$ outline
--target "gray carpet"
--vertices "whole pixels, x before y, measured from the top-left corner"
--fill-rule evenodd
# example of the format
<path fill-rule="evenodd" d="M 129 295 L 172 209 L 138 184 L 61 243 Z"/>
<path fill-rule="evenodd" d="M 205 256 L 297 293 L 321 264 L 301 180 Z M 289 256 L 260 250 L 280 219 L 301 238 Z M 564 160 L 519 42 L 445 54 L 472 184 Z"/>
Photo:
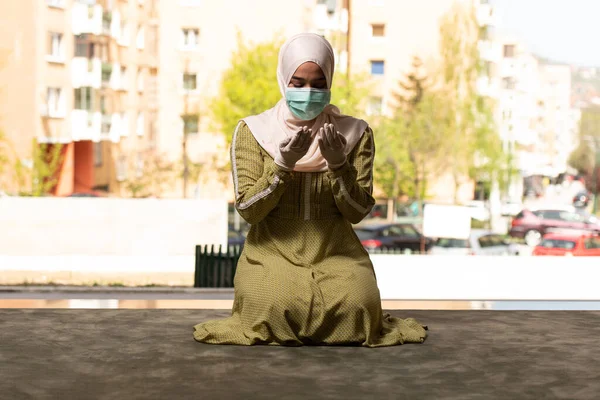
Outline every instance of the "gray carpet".
<path fill-rule="evenodd" d="M 392 315 L 416 318 L 429 326 L 430 337 L 425 343 L 373 349 L 354 347 L 311 347 L 289 348 L 266 346 L 247 347 L 206 345 L 195 342 L 192 337 L 192 326 L 200 321 L 228 315 L 227 311 L 196 310 L 0 310 L 0 399 L 389 399 L 600 399 L 600 311 L 392 311 Z"/>

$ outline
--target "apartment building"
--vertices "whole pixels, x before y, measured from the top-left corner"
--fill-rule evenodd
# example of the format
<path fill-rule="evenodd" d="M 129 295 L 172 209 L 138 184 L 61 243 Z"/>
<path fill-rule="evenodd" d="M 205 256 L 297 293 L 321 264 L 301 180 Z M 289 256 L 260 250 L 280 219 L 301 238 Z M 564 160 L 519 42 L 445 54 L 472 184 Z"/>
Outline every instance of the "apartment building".
<path fill-rule="evenodd" d="M 58 171 L 58 181 L 55 194 L 61 196 L 94 190 L 119 191 L 119 182 L 124 180 L 129 170 L 125 167 L 127 158 L 133 155 L 141 160 L 144 153 L 155 145 L 157 97 L 156 82 L 158 60 L 157 51 L 156 0 L 24 0 L 0 3 L 1 35 L 0 43 L 4 64 L 0 69 L 0 125 L 14 146 L 17 156 L 25 166 L 31 165 L 33 138 L 39 143 L 61 144 L 63 149 L 63 162 Z"/>
<path fill-rule="evenodd" d="M 554 177 L 569 170 L 567 162 L 570 154 L 577 144 L 577 132 L 580 112 L 572 106 L 571 66 L 550 64 L 534 56 L 518 39 L 505 37 L 497 40 L 501 47 L 501 59 L 497 76 L 501 82 L 498 99 L 500 117 L 499 121 L 500 133 L 506 151 L 513 155 L 519 174 L 515 176 L 508 193 L 513 200 L 522 197 L 523 177 L 534 175 L 542 175 Z"/>
<path fill-rule="evenodd" d="M 205 166 L 199 182 L 190 181 L 186 196 L 231 196 L 231 189 L 216 179 L 215 165 L 227 162 L 228 154 L 223 136 L 210 121 L 209 104 L 218 95 L 222 74 L 231 64 L 231 57 L 237 47 L 238 34 L 247 42 L 263 42 L 305 31 L 320 33 L 331 41 L 336 51 L 337 71 L 371 75 L 372 96 L 367 102 L 367 114 L 375 115 L 389 113 L 392 93 L 398 89 L 398 82 L 408 70 L 414 55 L 426 61 L 437 55 L 440 17 L 452 6 L 453 0 L 304 0 L 300 1 L 260 0 L 205 1 L 192 0 L 25 0 L 0 3 L 0 12 L 5 18 L 0 46 L 10 52 L 10 62 L 0 75 L 5 90 L 0 95 L 0 124 L 18 146 L 20 157 L 26 159 L 30 153 L 31 139 L 65 144 L 65 162 L 61 169 L 57 195 L 97 188 L 123 194 L 122 182 L 144 166 L 145 155 L 151 152 L 163 155 L 180 167 L 185 157 Z M 458 0 L 476 3 L 482 29 L 493 26 L 493 9 L 486 0 Z M 441 176 L 432 188 L 433 196 L 453 198 L 454 183 Z M 499 61 L 499 51 L 490 40 L 481 40 L 481 51 L 491 64 Z M 480 88 L 492 97 L 498 90 L 499 82 L 489 77 L 481 77 Z M 181 196 L 183 191 L 179 183 L 165 196 Z M 462 192 L 465 200 L 472 196 L 472 186 L 466 185 Z M 36 79 L 20 80 L 22 74 Z"/>
<path fill-rule="evenodd" d="M 228 156 L 222 136 L 213 130 L 207 110 L 210 99 L 217 95 L 222 72 L 230 66 L 231 56 L 237 46 L 237 31 L 248 42 L 270 41 L 275 37 L 287 37 L 298 32 L 309 31 L 325 35 L 333 45 L 337 60 L 337 71 L 371 76 L 372 97 L 366 102 L 367 114 L 376 115 L 388 112 L 393 92 L 398 89 L 398 82 L 408 70 L 413 56 L 420 56 L 424 61 L 436 56 L 438 47 L 440 18 L 453 5 L 453 0 L 429 0 L 416 2 L 407 0 L 326 0 L 282 1 L 270 0 L 215 2 L 183 0 L 160 3 L 160 103 L 159 120 L 160 130 L 159 147 L 173 158 L 182 157 L 182 146 L 185 137 L 186 152 L 191 159 L 209 166 L 219 154 L 224 162 Z M 493 24 L 493 8 L 484 0 L 476 0 L 478 16 L 483 27 Z M 201 185 L 200 196 L 209 195 L 228 190 L 211 178 Z M 455 185 L 441 178 L 439 187 L 432 189 L 438 197 L 452 198 Z M 464 187 L 461 191 L 465 200 L 473 196 L 472 184 Z M 488 82 L 481 89 L 490 90 L 492 83 Z M 491 54 L 489 43 L 481 41 Z M 469 3 L 473 0 L 461 0 Z"/>

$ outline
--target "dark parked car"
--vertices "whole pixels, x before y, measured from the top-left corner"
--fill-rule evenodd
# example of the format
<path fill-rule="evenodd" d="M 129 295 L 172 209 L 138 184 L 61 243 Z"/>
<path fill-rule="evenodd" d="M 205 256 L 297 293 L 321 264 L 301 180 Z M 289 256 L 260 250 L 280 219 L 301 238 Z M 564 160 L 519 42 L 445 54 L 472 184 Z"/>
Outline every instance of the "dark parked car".
<path fill-rule="evenodd" d="M 379 250 L 409 250 L 412 252 L 419 252 L 421 248 L 421 240 L 423 239 L 426 252 L 430 249 L 433 243 L 433 239 L 424 237 L 413 224 L 385 223 L 358 225 L 354 227 L 355 232 L 363 245 L 368 251 Z"/>
<path fill-rule="evenodd" d="M 511 228 L 509 232 L 510 236 L 524 239 L 529 246 L 534 246 L 538 245 L 545 234 L 550 232 L 574 230 L 582 230 L 596 232 L 600 232 L 600 224 L 597 218 L 584 212 L 579 212 L 574 210 L 558 209 L 545 209 L 532 211 L 525 209 L 515 216 L 512 221 Z"/>

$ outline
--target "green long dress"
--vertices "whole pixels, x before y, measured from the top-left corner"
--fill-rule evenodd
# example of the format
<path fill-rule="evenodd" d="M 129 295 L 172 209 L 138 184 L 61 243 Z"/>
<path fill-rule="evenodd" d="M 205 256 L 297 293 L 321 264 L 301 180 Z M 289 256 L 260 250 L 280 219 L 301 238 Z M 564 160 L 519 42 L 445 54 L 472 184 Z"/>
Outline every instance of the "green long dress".
<path fill-rule="evenodd" d="M 231 150 L 232 166 L 237 210 L 251 225 L 238 265 L 234 282 L 235 292 L 232 315 L 225 319 L 205 322 L 194 326 L 194 338 L 203 343 L 248 345 L 265 344 L 298 346 L 303 344 L 385 346 L 424 341 L 427 329 L 413 319 L 400 319 L 383 314 L 374 270 L 370 259 L 353 230 L 351 223 L 358 223 L 368 214 L 374 203 L 372 195 L 375 146 L 372 132 L 369 127 L 349 156 L 346 165 L 334 171 L 308 173 L 290 172 L 281 169 L 258 143 L 245 123 L 241 121 L 234 134 Z"/>

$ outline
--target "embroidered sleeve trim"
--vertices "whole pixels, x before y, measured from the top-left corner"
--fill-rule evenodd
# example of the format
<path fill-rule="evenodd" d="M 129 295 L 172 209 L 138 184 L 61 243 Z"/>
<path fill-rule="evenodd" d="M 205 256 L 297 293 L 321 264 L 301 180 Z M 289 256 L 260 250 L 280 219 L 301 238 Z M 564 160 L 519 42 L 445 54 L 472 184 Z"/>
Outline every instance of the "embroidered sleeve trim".
<path fill-rule="evenodd" d="M 246 209 L 253 205 L 253 204 L 269 195 L 276 189 L 280 182 L 280 176 L 275 176 L 273 183 L 266 189 L 256 194 L 246 201 L 238 205 L 238 209 Z"/>
<path fill-rule="evenodd" d="M 238 181 L 237 166 L 237 162 L 236 158 L 235 149 L 237 138 L 239 128 L 242 122 L 240 121 L 236 127 L 233 136 L 231 148 L 231 158 L 233 174 L 233 182 L 236 201 L 239 197 L 239 192 L 238 188 L 239 184 Z"/>
<path fill-rule="evenodd" d="M 350 206 L 357 210 L 357 211 L 361 213 L 365 213 L 369 210 L 368 209 L 364 207 L 357 202 L 352 198 L 347 190 L 347 189 L 343 180 L 342 177 L 335 178 L 338 182 L 340 186 L 340 190 L 342 195 Z"/>

